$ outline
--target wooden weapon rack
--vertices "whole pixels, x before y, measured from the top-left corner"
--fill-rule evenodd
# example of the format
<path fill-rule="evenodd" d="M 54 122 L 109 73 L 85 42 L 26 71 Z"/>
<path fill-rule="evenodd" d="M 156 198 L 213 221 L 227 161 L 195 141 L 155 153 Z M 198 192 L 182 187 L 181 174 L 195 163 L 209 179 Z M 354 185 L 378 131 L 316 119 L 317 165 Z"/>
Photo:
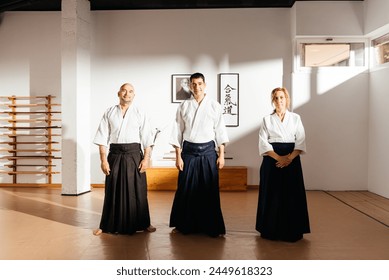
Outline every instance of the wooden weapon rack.
<path fill-rule="evenodd" d="M 59 140 L 61 136 L 61 121 L 60 117 L 61 111 L 56 109 L 60 108 L 60 104 L 53 103 L 54 96 L 50 95 L 44 96 L 0 96 L 0 176 L 12 176 L 12 183 L 3 183 L 3 180 L 0 181 L 0 186 L 34 186 L 57 187 L 61 184 L 53 184 L 53 175 L 60 173 L 56 167 L 61 157 L 60 155 Z M 27 176 L 29 182 L 20 183 L 21 176 Z M 42 181 L 43 175 L 45 183 L 35 183 L 38 181 Z"/>

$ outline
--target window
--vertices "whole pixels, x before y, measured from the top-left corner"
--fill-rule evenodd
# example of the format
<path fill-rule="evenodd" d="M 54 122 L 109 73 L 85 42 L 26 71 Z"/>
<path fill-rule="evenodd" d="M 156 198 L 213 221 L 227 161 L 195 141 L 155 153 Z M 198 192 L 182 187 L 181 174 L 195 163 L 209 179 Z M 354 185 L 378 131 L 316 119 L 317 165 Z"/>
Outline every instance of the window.
<path fill-rule="evenodd" d="M 374 51 L 373 60 L 373 65 L 381 65 L 389 62 L 389 33 L 386 34 L 373 40 L 372 41 L 372 47 Z"/>
<path fill-rule="evenodd" d="M 347 66 L 364 66 L 364 43 L 306 43 L 301 45 L 302 49 L 301 66 L 306 67 L 324 67 Z"/>
<path fill-rule="evenodd" d="M 299 69 L 321 68 L 329 68 L 333 69 L 335 67 L 341 68 L 362 67 L 366 67 L 367 63 L 366 62 L 365 47 L 366 45 L 364 40 L 350 41 L 328 38 L 314 39 L 301 40 L 297 43 L 298 53 L 296 62 Z"/>

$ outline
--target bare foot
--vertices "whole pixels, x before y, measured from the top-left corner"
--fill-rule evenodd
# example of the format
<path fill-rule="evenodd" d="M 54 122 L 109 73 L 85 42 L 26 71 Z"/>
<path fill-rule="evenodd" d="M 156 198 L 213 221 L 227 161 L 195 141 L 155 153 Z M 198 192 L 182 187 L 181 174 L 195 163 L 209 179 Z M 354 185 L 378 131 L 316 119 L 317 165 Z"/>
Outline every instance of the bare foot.
<path fill-rule="evenodd" d="M 94 235 L 97 236 L 98 236 L 102 234 L 102 230 L 100 229 L 95 229 L 93 232 Z"/>
<path fill-rule="evenodd" d="M 176 228 L 175 228 L 170 232 L 173 234 L 179 233 L 179 230 Z"/>
<path fill-rule="evenodd" d="M 156 230 L 157 229 L 153 226 L 151 225 L 144 231 L 151 232 L 155 232 Z"/>

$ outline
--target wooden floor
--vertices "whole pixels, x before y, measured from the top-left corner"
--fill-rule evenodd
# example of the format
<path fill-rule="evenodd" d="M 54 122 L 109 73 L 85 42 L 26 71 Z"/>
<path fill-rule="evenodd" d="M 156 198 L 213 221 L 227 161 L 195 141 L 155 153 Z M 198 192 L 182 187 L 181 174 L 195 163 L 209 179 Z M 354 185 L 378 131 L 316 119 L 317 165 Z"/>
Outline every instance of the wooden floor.
<path fill-rule="evenodd" d="M 328 192 L 328 194 L 336 198 L 351 207 L 370 217 L 383 224 L 389 227 L 389 208 L 388 199 L 369 192 Z"/>
<path fill-rule="evenodd" d="M 168 224 L 174 191 L 149 191 L 149 200 L 152 222 L 158 229 L 155 233 L 140 233 L 130 236 L 104 234 L 95 237 L 91 232 L 99 225 L 104 193 L 104 189 L 98 188 L 79 196 L 62 196 L 59 189 L 31 188 L 0 188 L 0 259 L 5 260 L 94 260 L 105 259 L 120 260 L 124 259 L 153 260 L 287 260 L 389 260 L 389 200 L 368 192 L 338 192 L 308 191 L 307 195 L 312 233 L 305 235 L 304 239 L 296 243 L 277 242 L 262 239 L 254 229 L 258 191 L 250 188 L 247 192 L 221 192 L 221 200 L 227 231 L 225 238 L 212 238 L 201 235 L 191 235 L 171 234 Z"/>

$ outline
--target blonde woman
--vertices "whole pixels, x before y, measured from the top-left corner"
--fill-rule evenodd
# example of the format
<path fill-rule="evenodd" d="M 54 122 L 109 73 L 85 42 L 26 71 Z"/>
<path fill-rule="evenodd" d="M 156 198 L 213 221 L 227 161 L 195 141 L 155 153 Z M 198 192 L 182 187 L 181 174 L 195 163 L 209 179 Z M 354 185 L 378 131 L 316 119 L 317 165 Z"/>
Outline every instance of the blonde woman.
<path fill-rule="evenodd" d="M 290 103 L 290 97 L 286 88 L 279 87 L 273 90 L 271 94 L 271 101 L 275 109 L 270 115 L 264 117 L 259 129 L 259 152 L 263 159 L 260 169 L 260 185 L 256 225 L 256 230 L 260 233 L 262 238 L 274 240 L 280 240 L 294 242 L 303 238 L 303 234 L 310 232 L 308 212 L 300 155 L 306 152 L 305 133 L 301 119 L 299 115 L 289 111 Z"/>

